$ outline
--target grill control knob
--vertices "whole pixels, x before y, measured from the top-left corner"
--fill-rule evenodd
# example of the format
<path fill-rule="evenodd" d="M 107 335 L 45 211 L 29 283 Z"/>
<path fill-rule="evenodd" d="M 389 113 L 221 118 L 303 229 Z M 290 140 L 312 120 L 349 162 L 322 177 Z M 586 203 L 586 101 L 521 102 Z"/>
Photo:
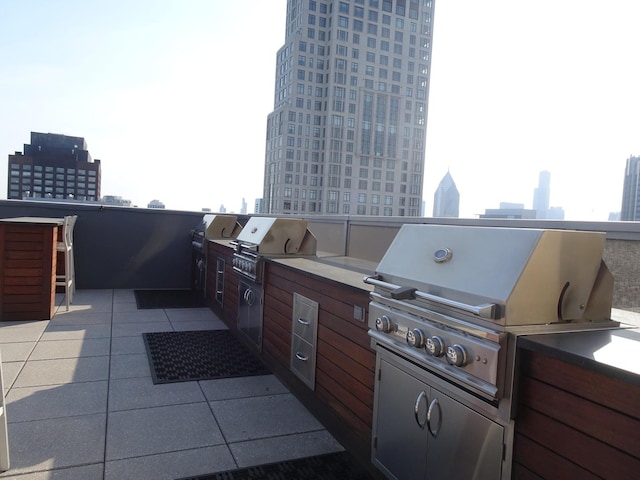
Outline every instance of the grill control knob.
<path fill-rule="evenodd" d="M 428 354 L 435 357 L 440 357 L 445 353 L 444 342 L 440 337 L 436 336 L 432 336 L 426 340 L 425 345 L 425 349 Z"/>
<path fill-rule="evenodd" d="M 385 333 L 389 333 L 395 330 L 395 326 L 388 316 L 384 315 L 383 316 L 376 318 L 375 324 L 376 330 Z"/>
<path fill-rule="evenodd" d="M 422 348 L 424 345 L 424 333 L 420 329 L 416 328 L 407 332 L 406 336 L 406 340 L 407 344 L 416 348 Z"/>
<path fill-rule="evenodd" d="M 446 354 L 446 358 L 448 363 L 455 366 L 460 367 L 466 365 L 467 361 L 467 353 L 464 347 L 458 344 L 452 345 L 454 346 L 447 347 Z"/>

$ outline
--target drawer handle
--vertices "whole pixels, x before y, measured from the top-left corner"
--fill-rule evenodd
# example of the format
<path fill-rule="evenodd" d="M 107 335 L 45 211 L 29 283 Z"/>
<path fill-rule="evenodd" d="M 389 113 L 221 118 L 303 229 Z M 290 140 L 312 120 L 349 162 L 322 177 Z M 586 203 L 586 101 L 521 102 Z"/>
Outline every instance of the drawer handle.
<path fill-rule="evenodd" d="M 305 325 L 306 326 L 310 325 L 310 323 L 309 321 L 302 318 L 298 318 L 297 320 L 301 325 Z"/>
<path fill-rule="evenodd" d="M 296 354 L 295 355 L 298 360 L 306 362 L 306 360 L 307 362 L 309 357 L 300 353 L 301 352 L 296 352 Z"/>

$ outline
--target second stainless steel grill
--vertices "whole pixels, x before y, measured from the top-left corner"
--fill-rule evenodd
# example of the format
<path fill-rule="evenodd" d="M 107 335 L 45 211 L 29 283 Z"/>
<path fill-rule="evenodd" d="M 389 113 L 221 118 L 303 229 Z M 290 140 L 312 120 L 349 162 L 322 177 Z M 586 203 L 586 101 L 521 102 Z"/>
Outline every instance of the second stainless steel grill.
<path fill-rule="evenodd" d="M 239 282 L 238 329 L 250 341 L 250 345 L 260 350 L 262 346 L 263 300 L 263 279 L 264 261 L 266 257 L 316 255 L 316 237 L 307 229 L 307 221 L 302 219 L 286 218 L 251 217 L 234 242 L 233 268 L 240 276 Z"/>

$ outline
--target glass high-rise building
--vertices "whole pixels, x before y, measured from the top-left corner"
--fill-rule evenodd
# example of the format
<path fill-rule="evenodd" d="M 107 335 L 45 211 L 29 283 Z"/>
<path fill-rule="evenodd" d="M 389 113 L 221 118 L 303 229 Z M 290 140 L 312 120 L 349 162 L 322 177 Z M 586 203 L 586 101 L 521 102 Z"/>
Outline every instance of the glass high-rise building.
<path fill-rule="evenodd" d="M 626 164 L 623 191 L 623 196 L 620 220 L 625 221 L 640 221 L 640 157 L 630 156 L 627 160 Z"/>
<path fill-rule="evenodd" d="M 459 207 L 460 195 L 453 179 L 448 170 L 446 174 L 442 179 L 434 195 L 433 217 L 451 217 L 458 218 L 459 214 Z"/>
<path fill-rule="evenodd" d="M 274 214 L 339 214 L 419 216 L 422 202 L 426 133 L 433 25 L 434 0 L 287 0 L 285 45 L 278 50 L 273 113 L 268 116 L 266 141 L 264 187 L 264 212 Z"/>

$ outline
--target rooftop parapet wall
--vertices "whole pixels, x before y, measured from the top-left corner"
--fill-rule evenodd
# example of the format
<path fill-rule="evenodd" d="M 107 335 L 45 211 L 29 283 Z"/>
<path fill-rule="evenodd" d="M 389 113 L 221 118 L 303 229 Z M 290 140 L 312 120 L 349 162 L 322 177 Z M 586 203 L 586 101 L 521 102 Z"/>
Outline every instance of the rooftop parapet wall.
<path fill-rule="evenodd" d="M 76 277 L 78 288 L 189 288 L 191 271 L 191 231 L 200 221 L 205 213 L 199 212 L 120 207 L 96 204 L 92 205 L 18 200 L 0 200 L 0 218 L 28 216 L 60 217 L 73 214 L 80 215 L 75 229 Z M 614 307 L 627 310 L 640 311 L 640 234 L 640 222 L 578 222 L 543 220 L 466 219 L 440 218 L 341 216 L 314 216 L 309 218 L 309 228 L 317 238 L 318 251 L 376 262 L 380 260 L 404 223 L 531 228 L 551 228 L 607 232 L 607 241 L 604 258 L 614 277 Z M 237 217 L 241 224 L 245 224 L 249 216 L 241 215 Z"/>

